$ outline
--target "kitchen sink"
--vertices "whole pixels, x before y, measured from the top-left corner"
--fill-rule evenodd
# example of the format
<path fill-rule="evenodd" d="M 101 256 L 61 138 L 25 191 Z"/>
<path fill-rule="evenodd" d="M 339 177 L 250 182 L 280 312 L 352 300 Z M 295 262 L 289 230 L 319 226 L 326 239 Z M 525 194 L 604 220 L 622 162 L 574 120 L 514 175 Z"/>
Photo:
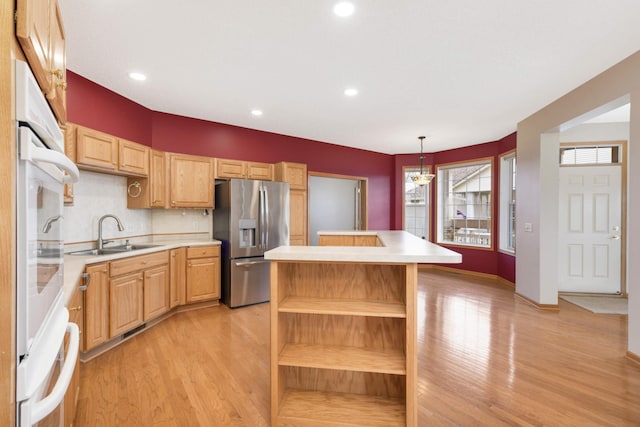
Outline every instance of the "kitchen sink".
<path fill-rule="evenodd" d="M 81 250 L 67 253 L 69 255 L 83 256 L 113 254 L 133 251 L 152 248 L 160 246 L 161 245 L 145 244 L 133 244 L 131 245 L 123 245 L 108 247 L 101 249 L 95 249 Z"/>

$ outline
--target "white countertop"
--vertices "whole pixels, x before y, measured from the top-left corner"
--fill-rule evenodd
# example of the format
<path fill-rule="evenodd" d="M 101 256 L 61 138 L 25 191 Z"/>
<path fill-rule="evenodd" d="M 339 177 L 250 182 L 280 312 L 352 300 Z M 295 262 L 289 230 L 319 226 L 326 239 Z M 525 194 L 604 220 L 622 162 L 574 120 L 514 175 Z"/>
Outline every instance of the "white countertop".
<path fill-rule="evenodd" d="M 202 239 L 194 240 L 184 239 L 186 240 L 157 241 L 147 242 L 158 246 L 150 248 L 112 254 L 79 256 L 66 254 L 64 258 L 64 284 L 63 293 L 65 306 L 67 306 L 81 279 L 81 275 L 84 271 L 86 265 L 94 264 L 104 262 L 162 251 L 182 247 L 221 245 L 221 242 L 217 240 L 206 240 Z"/>
<path fill-rule="evenodd" d="M 282 246 L 265 253 L 265 259 L 273 260 L 298 261 L 358 262 L 385 263 L 462 263 L 462 258 L 461 254 L 419 238 L 405 231 L 319 231 L 318 235 L 376 235 L 384 246 Z"/>

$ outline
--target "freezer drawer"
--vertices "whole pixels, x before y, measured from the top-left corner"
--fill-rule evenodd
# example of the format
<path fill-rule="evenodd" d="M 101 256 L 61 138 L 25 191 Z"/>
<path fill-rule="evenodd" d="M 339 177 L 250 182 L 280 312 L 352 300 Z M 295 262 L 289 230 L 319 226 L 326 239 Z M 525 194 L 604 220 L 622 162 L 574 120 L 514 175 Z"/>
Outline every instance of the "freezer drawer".
<path fill-rule="evenodd" d="M 228 280 L 223 280 L 223 303 L 232 308 L 269 301 L 270 297 L 270 261 L 266 260 L 262 257 L 256 257 L 252 258 L 247 258 L 231 259 L 225 260 L 227 264 L 225 267 L 229 275 Z"/>

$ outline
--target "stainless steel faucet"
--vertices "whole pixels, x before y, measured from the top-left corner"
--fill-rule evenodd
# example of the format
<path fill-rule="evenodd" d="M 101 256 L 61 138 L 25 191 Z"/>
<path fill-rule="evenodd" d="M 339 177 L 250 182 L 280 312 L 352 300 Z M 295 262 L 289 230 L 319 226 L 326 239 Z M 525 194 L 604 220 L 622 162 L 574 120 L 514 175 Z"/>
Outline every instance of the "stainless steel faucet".
<path fill-rule="evenodd" d="M 102 235 L 102 224 L 104 220 L 109 217 L 113 218 L 117 222 L 118 230 L 120 231 L 124 231 L 124 228 L 119 218 L 112 214 L 107 214 L 102 216 L 99 220 L 98 225 L 98 233 L 97 248 L 102 250 L 104 245 L 112 242 L 114 240 L 103 240 Z"/>

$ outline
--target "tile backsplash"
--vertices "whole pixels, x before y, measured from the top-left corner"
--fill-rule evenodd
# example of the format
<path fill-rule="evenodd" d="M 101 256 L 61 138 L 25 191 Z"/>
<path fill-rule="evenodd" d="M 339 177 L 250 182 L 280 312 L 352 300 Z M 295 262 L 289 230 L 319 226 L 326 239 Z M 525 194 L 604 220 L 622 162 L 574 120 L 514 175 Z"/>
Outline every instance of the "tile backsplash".
<path fill-rule="evenodd" d="M 126 178 L 112 175 L 91 172 L 82 170 L 80 174 L 80 181 L 74 185 L 74 205 L 65 207 L 64 211 L 65 243 L 69 244 L 96 240 L 98 235 L 98 219 L 106 214 L 114 214 L 120 219 L 125 230 L 121 232 L 117 229 L 116 221 L 110 218 L 105 219 L 103 223 L 103 237 L 110 239 L 121 239 L 133 236 L 159 234 L 206 232 L 211 233 L 211 210 L 208 210 L 209 215 L 205 215 L 202 209 L 195 210 L 189 209 L 181 210 L 165 209 L 127 209 Z"/>

